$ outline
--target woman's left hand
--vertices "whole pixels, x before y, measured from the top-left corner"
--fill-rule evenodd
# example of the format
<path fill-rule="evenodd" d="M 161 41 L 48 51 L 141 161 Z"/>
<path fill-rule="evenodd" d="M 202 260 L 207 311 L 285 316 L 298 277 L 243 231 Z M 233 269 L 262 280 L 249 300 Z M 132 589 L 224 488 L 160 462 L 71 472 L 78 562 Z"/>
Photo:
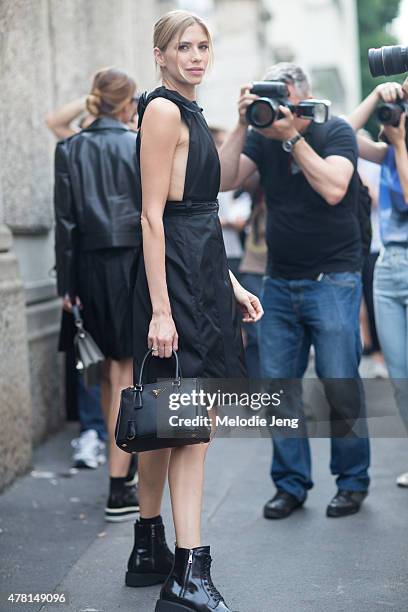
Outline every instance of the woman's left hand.
<path fill-rule="evenodd" d="M 406 121 L 406 113 L 402 113 L 400 119 L 399 126 L 395 127 L 391 125 L 384 125 L 382 129 L 383 134 L 385 135 L 387 139 L 390 144 L 395 146 L 403 142 L 405 143 L 406 131 L 405 125 Z"/>
<path fill-rule="evenodd" d="M 246 323 L 254 323 L 259 320 L 263 316 L 264 312 L 259 299 L 241 286 L 238 282 L 233 287 L 233 289 L 235 298 L 242 311 L 243 315 L 242 321 Z"/>

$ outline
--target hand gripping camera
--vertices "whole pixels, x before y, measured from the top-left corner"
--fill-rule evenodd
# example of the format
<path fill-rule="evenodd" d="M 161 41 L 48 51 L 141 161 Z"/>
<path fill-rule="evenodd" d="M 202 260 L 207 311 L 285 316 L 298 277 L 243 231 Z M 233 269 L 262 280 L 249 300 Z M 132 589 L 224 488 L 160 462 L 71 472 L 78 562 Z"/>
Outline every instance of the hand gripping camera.
<path fill-rule="evenodd" d="M 286 83 L 279 81 L 262 81 L 253 83 L 250 92 L 259 96 L 246 110 L 246 117 L 249 124 L 257 128 L 264 128 L 270 126 L 274 121 L 283 117 L 283 115 L 279 110 L 280 105 L 285 106 L 290 109 L 292 113 L 298 117 L 311 120 L 317 123 L 324 123 L 329 119 L 331 102 L 327 100 L 306 99 L 295 105 L 288 101 L 289 92 Z"/>
<path fill-rule="evenodd" d="M 402 112 L 408 113 L 408 103 L 405 101 L 400 99 L 393 103 L 384 103 L 378 106 L 376 112 L 376 117 L 379 122 L 384 125 L 390 125 L 394 127 L 398 127 L 400 120 Z"/>

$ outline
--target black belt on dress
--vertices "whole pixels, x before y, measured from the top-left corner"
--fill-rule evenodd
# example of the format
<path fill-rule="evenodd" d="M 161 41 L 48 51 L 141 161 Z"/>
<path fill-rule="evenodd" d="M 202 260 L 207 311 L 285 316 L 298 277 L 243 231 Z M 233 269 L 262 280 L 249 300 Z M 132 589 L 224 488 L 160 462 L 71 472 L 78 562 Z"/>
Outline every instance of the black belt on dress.
<path fill-rule="evenodd" d="M 164 212 L 164 216 L 170 216 L 179 214 L 183 215 L 198 214 L 202 214 L 207 212 L 211 212 L 218 211 L 219 207 L 217 200 L 213 201 L 200 201 L 184 200 L 182 201 L 167 201 L 165 207 Z"/>

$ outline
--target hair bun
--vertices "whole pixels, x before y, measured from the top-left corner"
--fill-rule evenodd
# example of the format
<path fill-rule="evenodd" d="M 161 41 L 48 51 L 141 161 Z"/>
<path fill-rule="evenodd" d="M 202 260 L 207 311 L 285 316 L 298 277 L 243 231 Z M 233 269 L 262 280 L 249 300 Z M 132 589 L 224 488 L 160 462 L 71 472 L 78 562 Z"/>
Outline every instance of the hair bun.
<path fill-rule="evenodd" d="M 93 116 L 98 117 L 104 115 L 106 116 L 117 117 L 118 113 L 122 110 L 131 99 L 136 89 L 136 82 L 124 72 L 118 69 L 112 68 L 108 68 L 98 71 L 94 77 L 90 93 L 87 97 L 86 102 L 86 108 Z"/>
<path fill-rule="evenodd" d="M 93 116 L 97 116 L 100 114 L 101 104 L 102 101 L 100 95 L 96 93 L 92 93 L 87 96 L 86 101 L 86 107 L 89 113 L 93 115 Z"/>

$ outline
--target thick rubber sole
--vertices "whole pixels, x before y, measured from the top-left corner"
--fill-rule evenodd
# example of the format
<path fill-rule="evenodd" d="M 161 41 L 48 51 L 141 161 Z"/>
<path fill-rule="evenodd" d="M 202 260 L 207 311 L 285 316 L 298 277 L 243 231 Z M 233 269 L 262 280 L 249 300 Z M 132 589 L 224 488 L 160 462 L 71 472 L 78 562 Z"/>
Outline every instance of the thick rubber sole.
<path fill-rule="evenodd" d="M 123 514 L 112 514 L 108 511 L 109 512 L 105 511 L 105 521 L 110 522 L 123 522 L 131 520 L 135 520 L 138 516 L 138 506 L 137 509 L 127 512 Z"/>
<path fill-rule="evenodd" d="M 155 608 L 155 612 L 179 612 L 184 611 L 193 612 L 195 608 L 185 606 L 185 605 L 167 601 L 161 599 L 157 601 Z"/>
<path fill-rule="evenodd" d="M 127 571 L 125 578 L 125 582 L 126 586 L 133 587 L 140 587 L 151 586 L 164 583 L 168 575 L 169 574 L 145 573 L 135 573 Z"/>

